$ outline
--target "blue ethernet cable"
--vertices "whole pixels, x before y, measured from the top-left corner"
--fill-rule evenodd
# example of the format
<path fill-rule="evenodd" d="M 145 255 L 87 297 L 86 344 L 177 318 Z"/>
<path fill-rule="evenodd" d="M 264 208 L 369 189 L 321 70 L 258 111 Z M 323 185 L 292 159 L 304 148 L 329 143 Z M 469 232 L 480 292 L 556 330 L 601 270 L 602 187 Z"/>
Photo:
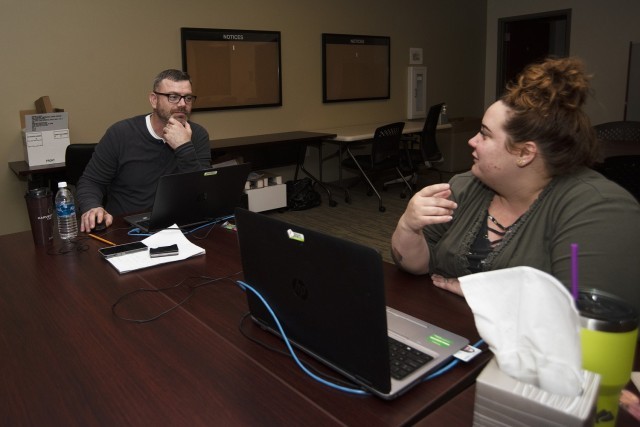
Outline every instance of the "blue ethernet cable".
<path fill-rule="evenodd" d="M 316 375 L 307 369 L 298 358 L 293 349 L 277 317 L 271 307 L 259 292 L 245 282 L 239 280 L 236 283 L 244 290 L 249 289 L 252 293 L 258 297 L 269 313 L 275 322 L 279 332 L 281 335 L 289 351 L 297 365 L 309 376 L 327 386 L 346 392 L 361 395 L 369 395 L 371 394 L 363 390 L 344 387 L 330 382 Z M 460 361 L 454 358 L 454 360 L 440 369 L 434 372 L 423 379 L 422 382 L 435 378 L 447 372 L 457 365 Z M 482 339 L 474 344 L 474 348 L 480 346 L 484 342 Z"/>
<path fill-rule="evenodd" d="M 336 389 L 349 393 L 361 395 L 367 395 L 371 394 L 363 390 L 346 387 L 329 382 L 313 373 L 299 360 L 292 347 L 277 317 L 270 306 L 260 293 L 254 289 L 254 288 L 242 281 L 235 282 L 244 290 L 248 289 L 255 295 L 257 296 L 264 305 L 275 322 L 279 332 L 281 335 L 289 351 L 297 365 L 309 376 L 323 384 Z"/>
<path fill-rule="evenodd" d="M 235 215 L 227 215 L 229 216 L 219 217 L 214 220 L 201 225 L 188 231 L 183 231 L 183 234 L 187 235 L 203 228 L 205 228 L 223 221 L 234 218 Z M 133 236 L 150 236 L 154 233 L 142 233 L 139 228 L 134 228 L 128 231 L 128 235 Z"/>

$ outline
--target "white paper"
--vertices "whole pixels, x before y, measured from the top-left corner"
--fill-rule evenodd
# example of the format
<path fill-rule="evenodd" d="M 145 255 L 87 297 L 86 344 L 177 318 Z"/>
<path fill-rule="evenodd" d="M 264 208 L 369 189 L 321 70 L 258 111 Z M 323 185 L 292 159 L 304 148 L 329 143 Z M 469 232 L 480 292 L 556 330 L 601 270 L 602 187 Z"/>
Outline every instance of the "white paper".
<path fill-rule="evenodd" d="M 178 244 L 178 255 L 151 258 L 148 251 L 142 251 L 120 256 L 111 257 L 107 259 L 120 273 L 124 273 L 154 266 L 186 259 L 195 256 L 204 254 L 205 250 L 189 241 L 175 223 L 174 225 L 151 236 L 141 241 L 150 248 Z"/>
<path fill-rule="evenodd" d="M 64 112 L 51 113 L 30 115 L 25 115 L 25 129 L 23 129 L 23 148 L 25 159 L 29 166 L 34 166 L 54 164 L 64 162 L 66 149 L 70 142 L 68 123 L 68 113 Z"/>
<path fill-rule="evenodd" d="M 40 132 L 57 130 L 68 129 L 68 112 L 57 112 L 55 113 L 49 113 L 29 115 L 25 115 L 25 132 Z"/>

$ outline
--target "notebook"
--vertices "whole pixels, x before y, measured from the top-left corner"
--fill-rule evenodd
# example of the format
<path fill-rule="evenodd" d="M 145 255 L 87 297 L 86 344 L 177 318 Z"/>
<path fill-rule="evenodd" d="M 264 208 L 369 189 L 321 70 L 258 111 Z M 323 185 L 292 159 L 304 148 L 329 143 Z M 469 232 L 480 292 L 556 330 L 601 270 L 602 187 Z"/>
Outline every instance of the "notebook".
<path fill-rule="evenodd" d="M 153 206 L 151 212 L 125 216 L 125 221 L 144 232 L 155 232 L 176 224 L 180 227 L 189 227 L 208 222 L 234 213 L 234 209 L 240 205 L 245 184 L 251 168 L 249 163 L 224 167 L 162 176 L 158 182 Z"/>
<path fill-rule="evenodd" d="M 384 399 L 393 399 L 421 381 L 425 376 L 450 360 L 453 354 L 468 345 L 467 339 L 386 306 L 382 258 L 376 250 L 363 245 L 286 223 L 272 217 L 238 208 L 235 213 L 245 282 L 259 292 L 271 306 L 292 344 L 345 376 L 365 389 Z M 391 363 L 390 341 L 400 342 L 401 352 L 415 353 L 406 349 L 409 345 L 427 358 L 426 363 L 402 378 L 397 371 L 398 365 Z M 251 318 L 263 328 L 278 334 L 274 321 L 260 300 L 251 291 L 246 291 Z"/>

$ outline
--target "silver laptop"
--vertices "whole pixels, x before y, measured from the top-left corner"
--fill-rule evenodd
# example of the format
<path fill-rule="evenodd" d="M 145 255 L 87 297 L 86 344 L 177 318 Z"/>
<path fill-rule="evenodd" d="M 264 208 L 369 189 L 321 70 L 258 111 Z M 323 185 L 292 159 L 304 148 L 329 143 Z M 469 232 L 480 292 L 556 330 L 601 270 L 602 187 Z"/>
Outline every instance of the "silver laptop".
<path fill-rule="evenodd" d="M 386 306 L 382 260 L 380 254 L 373 249 L 359 244 L 283 222 L 272 217 L 237 208 L 236 219 L 245 282 L 261 294 L 273 310 L 292 344 L 339 372 L 361 387 L 385 399 L 395 398 L 422 380 L 430 373 L 450 360 L 453 354 L 468 345 L 467 339 Z M 259 298 L 247 290 L 248 305 L 253 320 L 266 329 L 279 335 L 272 317 Z M 412 356 L 400 362 L 395 361 L 398 352 Z"/>
<path fill-rule="evenodd" d="M 225 216 L 233 215 L 235 208 L 241 205 L 241 199 L 246 181 L 251 169 L 250 163 L 241 164 L 191 172 L 173 174 L 162 176 L 158 182 L 152 211 L 128 216 L 124 218 L 128 223 L 144 232 L 155 232 L 176 224 L 181 228 L 190 227 L 212 221 Z"/>

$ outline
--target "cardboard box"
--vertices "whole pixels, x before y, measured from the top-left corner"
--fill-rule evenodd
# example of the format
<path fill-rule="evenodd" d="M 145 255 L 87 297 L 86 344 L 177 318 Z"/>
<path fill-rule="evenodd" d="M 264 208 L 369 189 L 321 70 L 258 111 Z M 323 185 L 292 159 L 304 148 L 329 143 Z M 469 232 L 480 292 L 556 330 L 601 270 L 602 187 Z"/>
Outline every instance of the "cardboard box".
<path fill-rule="evenodd" d="M 544 391 L 537 387 L 516 380 L 499 369 L 496 359 L 494 357 L 483 370 L 476 380 L 476 389 L 473 427 L 490 426 L 556 426 L 560 427 L 581 426 L 594 426 L 596 411 L 596 402 L 600 379 L 598 374 L 588 371 L 583 371 L 583 391 L 580 395 L 575 397 L 558 395 Z"/>
<path fill-rule="evenodd" d="M 23 145 L 25 160 L 29 166 L 36 166 L 60 163 L 64 163 L 66 148 L 70 143 L 68 123 L 68 113 L 64 112 L 56 112 L 52 113 L 24 115 Z"/>
<path fill-rule="evenodd" d="M 256 188 L 244 190 L 247 198 L 246 203 L 247 209 L 254 212 L 259 212 L 276 209 L 285 208 L 287 205 L 287 193 L 286 184 L 277 184 Z"/>
<path fill-rule="evenodd" d="M 50 99 L 48 96 L 44 96 L 39 98 L 34 102 L 35 107 L 36 105 L 36 110 L 38 114 L 50 113 L 54 112 Z"/>

